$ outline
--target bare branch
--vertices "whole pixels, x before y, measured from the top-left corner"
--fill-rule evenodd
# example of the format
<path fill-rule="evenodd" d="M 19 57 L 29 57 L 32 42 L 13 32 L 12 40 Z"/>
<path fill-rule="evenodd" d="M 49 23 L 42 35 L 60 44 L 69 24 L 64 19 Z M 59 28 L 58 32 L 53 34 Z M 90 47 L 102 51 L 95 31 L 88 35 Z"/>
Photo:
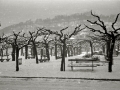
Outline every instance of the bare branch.
<path fill-rule="evenodd" d="M 117 15 L 115 20 L 112 24 L 112 28 L 116 31 L 113 31 L 116 33 L 119 29 L 120 31 L 120 28 L 116 29 L 115 28 L 114 26 L 116 23 L 120 14 L 120 13 L 118 14 Z"/>
<path fill-rule="evenodd" d="M 67 29 L 69 27 L 65 27 L 67 28 L 62 28 L 64 29 L 60 30 L 61 36 L 62 38 L 63 34 L 63 31 Z"/>
<path fill-rule="evenodd" d="M 29 44 L 30 40 L 31 42 L 31 36 L 29 39 L 28 38 L 26 42 L 28 42 L 20 47 L 18 48 L 20 49 L 24 47 Z"/>
<path fill-rule="evenodd" d="M 105 24 L 104 23 L 100 18 L 99 16 L 92 13 L 92 10 L 91 12 L 91 16 L 92 14 L 95 18 L 96 16 L 99 21 L 100 23 L 101 21 L 102 26 L 106 28 Z"/>
<path fill-rule="evenodd" d="M 87 20 L 89 23 L 97 25 L 104 29 L 103 30 L 105 31 L 104 34 L 107 34 L 107 29 L 106 29 L 106 26 L 104 23 L 100 18 L 99 16 L 92 13 L 92 11 L 91 11 L 91 15 L 97 18 L 99 22 L 101 22 L 99 23 L 97 21 L 94 21 L 94 22 L 91 21 L 90 20 Z M 102 23 L 100 24 L 100 23 Z M 103 33 L 103 32 L 102 32 Z"/>
<path fill-rule="evenodd" d="M 44 39 L 43 37 L 44 40 L 48 40 L 48 39 L 50 35 L 49 33 L 48 35 L 44 35 Z"/>
<path fill-rule="evenodd" d="M 46 28 L 42 27 L 44 28 L 37 28 L 36 36 L 37 34 L 38 36 L 41 35 L 42 31 Z M 40 32 L 40 33 L 39 34 L 39 32 Z"/>
<path fill-rule="evenodd" d="M 81 25 L 80 23 L 79 27 L 78 25 L 73 32 L 73 34 L 72 32 L 69 36 L 70 39 L 73 35 L 75 35 L 79 32 L 85 29 L 87 27 L 85 27 L 81 29 L 80 30 Z"/>
<path fill-rule="evenodd" d="M 103 25 L 100 24 L 96 21 L 93 22 L 89 20 L 86 20 L 92 24 L 95 24 L 103 28 Z"/>
<path fill-rule="evenodd" d="M 101 34 L 106 34 L 100 30 L 97 30 L 86 25 L 85 26 L 93 32 L 99 32 Z"/>

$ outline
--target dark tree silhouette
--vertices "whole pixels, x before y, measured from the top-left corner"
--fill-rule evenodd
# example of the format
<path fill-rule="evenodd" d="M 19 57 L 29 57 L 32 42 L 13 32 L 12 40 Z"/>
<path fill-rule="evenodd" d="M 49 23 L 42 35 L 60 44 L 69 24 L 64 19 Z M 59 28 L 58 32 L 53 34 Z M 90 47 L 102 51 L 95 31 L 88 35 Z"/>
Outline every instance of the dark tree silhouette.
<path fill-rule="evenodd" d="M 15 54 L 16 58 L 16 71 L 19 71 L 19 63 L 18 59 L 19 57 L 19 53 L 20 49 L 24 47 L 29 44 L 29 42 L 31 38 L 29 38 L 25 37 L 25 33 L 21 35 L 21 32 L 15 33 L 13 30 L 12 40 L 12 44 L 13 42 L 15 46 L 15 50 L 16 54 L 15 52 L 16 56 Z"/>
<path fill-rule="evenodd" d="M 61 29 L 60 32 L 56 31 L 52 31 L 47 29 L 45 30 L 47 31 L 51 34 L 54 34 L 58 36 L 59 38 L 59 40 L 62 44 L 62 55 L 61 66 L 60 71 L 65 71 L 65 62 L 66 48 L 66 41 L 72 37 L 72 36 L 77 34 L 79 32 L 85 29 L 85 27 L 81 29 L 80 27 L 82 26 L 80 25 L 76 27 L 74 31 L 70 34 L 64 34 L 63 31 L 67 29 L 68 29 L 68 27 Z"/>
<path fill-rule="evenodd" d="M 98 35 L 90 35 L 88 36 L 89 38 L 88 42 L 90 43 L 91 51 L 91 56 L 93 56 L 94 52 L 94 48 L 95 50 L 94 46 L 95 48 L 94 44 L 99 43 L 99 45 L 102 45 L 103 40 L 101 39 L 103 38 Z M 98 36 L 99 36 L 99 37 L 98 38 Z"/>
<path fill-rule="evenodd" d="M 12 61 L 15 61 L 15 52 L 16 48 L 15 45 L 14 40 L 15 39 L 11 38 L 8 37 L 5 41 L 6 43 L 11 45 L 12 47 L 12 54 L 11 52 L 12 56 Z"/>
<path fill-rule="evenodd" d="M 19 34 L 22 32 L 18 32 L 18 33 L 13 32 L 14 38 L 14 42 L 16 50 L 16 71 L 19 71 L 19 61 L 18 63 L 19 53 L 20 49 L 24 47 L 29 44 L 30 40 L 31 40 L 31 38 L 25 37 L 25 33 L 22 35 Z"/>
<path fill-rule="evenodd" d="M 31 38 L 31 42 L 32 42 L 35 55 L 36 59 L 36 64 L 40 63 L 38 61 L 38 56 L 37 52 L 36 41 L 37 37 L 43 35 L 43 32 L 41 32 L 45 29 L 43 28 L 37 28 L 37 32 L 33 31 L 34 32 L 30 31 L 29 32 Z"/>
<path fill-rule="evenodd" d="M 118 38 L 120 35 L 120 33 L 118 32 L 120 29 L 120 28 L 116 28 L 115 25 L 117 21 L 120 14 L 120 13 L 118 14 L 117 15 L 114 22 L 113 22 L 111 26 L 112 28 L 112 30 L 108 30 L 107 26 L 106 26 L 104 21 L 102 20 L 101 20 L 100 16 L 93 14 L 91 10 L 91 15 L 96 18 L 97 18 L 97 21 L 86 20 L 91 24 L 94 25 L 96 25 L 102 28 L 102 30 L 100 29 L 96 29 L 93 27 L 87 25 L 85 26 L 93 32 L 98 32 L 99 34 L 107 37 L 109 42 L 108 41 L 109 48 L 109 52 L 108 50 L 109 54 L 108 57 L 109 63 L 108 68 L 108 72 L 112 72 L 113 57 L 113 53 L 115 42 Z"/>
<path fill-rule="evenodd" d="M 45 45 L 46 51 L 47 59 L 50 60 L 49 47 L 49 43 L 54 40 L 50 39 L 49 38 L 50 34 L 46 34 L 45 36 L 44 34 L 43 41 L 41 42 L 39 42 L 43 44 L 44 47 Z"/>
<path fill-rule="evenodd" d="M 55 36 L 55 51 L 54 52 L 55 58 L 57 61 L 57 40 Z"/>
<path fill-rule="evenodd" d="M 57 59 L 60 59 L 62 54 L 62 48 L 61 48 L 62 47 L 61 42 L 57 39 L 57 37 L 55 37 L 55 39 L 54 39 L 54 46 L 56 47 L 54 48 L 55 51 L 54 51 L 55 59 L 57 60 Z M 58 51 L 58 49 L 60 50 Z M 60 51 L 61 53 L 59 53 Z M 59 54 L 58 53 L 59 53 Z"/>
<path fill-rule="evenodd" d="M 110 41 L 108 36 L 106 35 L 94 35 L 96 36 L 91 38 L 94 38 L 96 41 L 97 42 L 101 45 L 102 45 L 103 51 L 105 54 L 106 59 L 107 61 L 109 56 L 107 55 L 111 55 L 109 53 L 110 47 Z M 105 50 L 105 44 L 106 46 L 106 53 Z"/>
<path fill-rule="evenodd" d="M 1 62 L 3 61 L 3 51 L 4 47 L 5 43 L 4 45 L 5 40 L 4 42 L 5 37 L 4 39 L 4 33 L 0 38 L 0 50 Z"/>
<path fill-rule="evenodd" d="M 8 36 L 3 33 L 2 37 L 2 41 L 5 42 L 7 42 L 5 43 L 12 46 L 12 61 L 15 61 L 15 45 L 13 41 L 13 38 L 10 37 L 14 35 L 10 35 Z"/>

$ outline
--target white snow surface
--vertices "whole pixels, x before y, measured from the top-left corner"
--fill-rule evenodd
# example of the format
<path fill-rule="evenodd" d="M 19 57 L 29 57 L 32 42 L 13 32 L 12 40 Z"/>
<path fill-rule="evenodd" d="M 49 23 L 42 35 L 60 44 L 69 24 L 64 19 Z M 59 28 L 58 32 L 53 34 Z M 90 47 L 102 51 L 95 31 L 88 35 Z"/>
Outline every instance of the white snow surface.
<path fill-rule="evenodd" d="M 81 58 L 82 55 L 85 55 L 83 54 L 80 55 L 71 57 L 67 57 L 66 60 L 66 71 L 60 71 L 61 59 L 55 60 L 55 57 L 53 56 L 51 56 L 51 58 L 49 62 L 45 62 L 41 63 L 39 61 L 39 64 L 36 64 L 36 60 L 34 59 L 25 59 L 24 56 L 20 56 L 21 59 L 22 57 L 22 65 L 19 65 L 19 71 L 16 71 L 16 61 L 14 61 L 10 60 L 9 62 L 5 61 L 4 62 L 0 62 L 0 76 L 4 76 L 21 77 L 55 77 L 72 78 L 89 78 L 106 79 L 120 79 L 120 56 L 116 57 L 114 57 L 114 59 L 113 72 L 109 73 L 108 70 L 108 64 L 106 64 L 102 66 L 100 66 L 94 67 L 94 71 L 93 72 L 91 67 L 74 67 L 74 69 L 72 72 L 71 67 L 68 67 L 68 59 L 73 58 Z M 104 56 L 100 56 L 100 60 L 104 61 Z"/>

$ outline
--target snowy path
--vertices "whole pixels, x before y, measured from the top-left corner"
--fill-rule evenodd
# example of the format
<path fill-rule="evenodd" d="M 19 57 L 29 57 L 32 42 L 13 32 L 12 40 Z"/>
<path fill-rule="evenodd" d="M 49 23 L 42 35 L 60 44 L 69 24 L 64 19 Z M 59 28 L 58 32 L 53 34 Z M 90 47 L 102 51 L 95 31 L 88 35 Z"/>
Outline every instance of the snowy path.
<path fill-rule="evenodd" d="M 7 79 L 4 78 L 0 79 L 0 90 L 119 90 L 119 88 L 120 82 L 116 82 L 110 81 L 109 82 L 103 81 L 97 81 L 91 80 L 93 81 L 89 80 L 90 81 L 86 80 L 78 80 L 80 79 L 76 80 L 72 79 L 73 80 L 65 79 L 67 80 L 57 79 L 32 79 L 28 78 L 30 79 L 25 78 L 23 79 L 24 78 L 20 79 Z"/>

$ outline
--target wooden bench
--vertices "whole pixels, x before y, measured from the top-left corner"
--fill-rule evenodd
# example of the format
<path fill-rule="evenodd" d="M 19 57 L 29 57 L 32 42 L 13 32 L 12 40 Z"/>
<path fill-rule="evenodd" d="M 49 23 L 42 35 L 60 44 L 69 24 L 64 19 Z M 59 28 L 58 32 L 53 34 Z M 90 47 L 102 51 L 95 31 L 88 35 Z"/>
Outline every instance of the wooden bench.
<path fill-rule="evenodd" d="M 69 64 L 68 65 L 69 68 L 70 66 L 72 71 L 73 69 L 73 67 L 92 67 L 92 71 L 93 71 L 93 67 L 97 67 L 98 66 L 92 63 L 97 60 L 89 59 L 69 59 L 67 60 L 72 62 Z M 80 63 L 75 63 L 77 62 L 82 62 Z M 83 63 L 84 63 L 84 64 L 83 65 Z"/>
<path fill-rule="evenodd" d="M 26 58 L 30 59 L 34 59 L 36 57 L 32 56 L 29 56 Z"/>
<path fill-rule="evenodd" d="M 37 59 L 41 62 L 43 62 L 50 61 L 48 59 Z"/>
<path fill-rule="evenodd" d="M 61 56 L 57 56 L 56 60 L 57 59 L 61 59 L 62 57 Z"/>
<path fill-rule="evenodd" d="M 1 63 L 2 62 L 5 60 L 8 62 L 10 59 L 9 57 L 8 59 L 0 59 Z"/>

